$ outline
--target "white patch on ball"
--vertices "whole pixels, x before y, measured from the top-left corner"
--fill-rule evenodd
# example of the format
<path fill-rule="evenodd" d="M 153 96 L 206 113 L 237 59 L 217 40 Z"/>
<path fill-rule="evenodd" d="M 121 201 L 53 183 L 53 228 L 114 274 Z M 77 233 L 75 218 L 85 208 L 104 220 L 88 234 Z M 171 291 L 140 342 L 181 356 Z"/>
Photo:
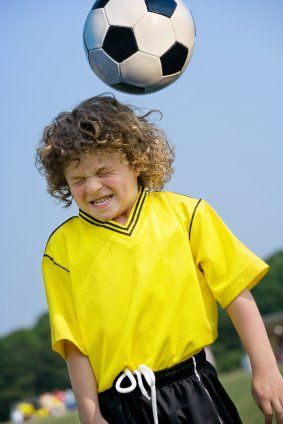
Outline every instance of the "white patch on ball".
<path fill-rule="evenodd" d="M 170 18 L 154 13 L 148 12 L 134 27 L 134 31 L 139 49 L 144 52 L 158 57 L 165 53 L 175 42 L 175 36 L 173 28 L 171 23 Z"/>
<path fill-rule="evenodd" d="M 180 4 L 175 10 L 171 18 L 172 23 L 175 31 L 176 40 L 181 43 L 189 49 L 194 45 L 195 39 L 195 32 L 194 23 L 191 15 L 186 7 Z"/>
<path fill-rule="evenodd" d="M 111 0 L 106 4 L 105 8 L 105 12 L 109 21 L 110 25 L 133 27 L 142 17 L 147 11 L 147 9 L 144 0 Z"/>
<path fill-rule="evenodd" d="M 194 51 L 194 46 L 189 50 L 187 58 L 182 70 L 181 71 L 181 75 L 185 70 L 186 68 L 189 64 L 193 55 Z"/>
<path fill-rule="evenodd" d="M 120 64 L 122 78 L 123 82 L 140 87 L 144 87 L 153 83 L 162 77 L 162 70 L 159 58 L 152 56 L 142 52 L 137 52 L 129 58 Z"/>
<path fill-rule="evenodd" d="M 111 85 L 119 83 L 122 81 L 118 64 L 111 58 L 101 49 L 97 49 L 89 52 L 89 59 L 91 67 L 98 76 L 107 84 Z"/>
<path fill-rule="evenodd" d="M 168 76 L 164 76 L 154 83 L 150 85 L 146 88 L 146 92 L 148 93 L 157 91 L 174 82 L 180 75 L 180 73 L 178 73 Z"/>
<path fill-rule="evenodd" d="M 104 9 L 100 8 L 100 9 L 91 10 L 88 15 L 85 23 L 84 30 L 84 39 L 86 46 L 88 50 L 92 50 L 97 48 L 101 48 L 106 34 L 109 27 L 105 13 Z"/>

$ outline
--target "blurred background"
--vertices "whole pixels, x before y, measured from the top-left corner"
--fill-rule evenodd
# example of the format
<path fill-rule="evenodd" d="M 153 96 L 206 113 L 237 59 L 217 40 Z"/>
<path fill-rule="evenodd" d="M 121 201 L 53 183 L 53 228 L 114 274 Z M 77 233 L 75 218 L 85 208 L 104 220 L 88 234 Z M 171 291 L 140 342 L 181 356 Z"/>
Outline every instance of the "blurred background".
<path fill-rule="evenodd" d="M 191 63 L 181 78 L 163 91 L 144 96 L 131 95 L 115 92 L 119 100 L 148 109 L 161 109 L 164 119 L 157 124 L 164 128 L 176 150 L 175 175 L 165 189 L 208 200 L 237 237 L 259 256 L 270 264 L 270 272 L 253 291 L 267 329 L 278 362 L 283 361 L 283 239 L 282 163 L 283 57 L 283 3 L 279 0 L 214 0 L 184 1 L 191 9 L 197 28 L 196 48 Z M 67 0 L 40 2 L 33 0 L 2 0 L 0 4 L 1 88 L 1 187 L 2 199 L 0 314 L 0 421 L 27 419 L 68 413 L 66 422 L 78 422 L 76 410 L 65 365 L 58 355 L 51 351 L 49 322 L 41 271 L 41 260 L 46 241 L 53 230 L 65 220 L 78 213 L 76 207 L 64 209 L 46 193 L 45 183 L 34 166 L 35 149 L 44 127 L 61 111 L 71 109 L 84 99 L 111 90 L 91 72 L 83 50 L 82 33 L 84 21 L 93 3 L 87 0 Z M 249 364 L 225 311 L 220 310 L 219 338 L 211 349 L 217 369 L 246 423 L 257 423 L 260 415 L 250 395 Z"/>

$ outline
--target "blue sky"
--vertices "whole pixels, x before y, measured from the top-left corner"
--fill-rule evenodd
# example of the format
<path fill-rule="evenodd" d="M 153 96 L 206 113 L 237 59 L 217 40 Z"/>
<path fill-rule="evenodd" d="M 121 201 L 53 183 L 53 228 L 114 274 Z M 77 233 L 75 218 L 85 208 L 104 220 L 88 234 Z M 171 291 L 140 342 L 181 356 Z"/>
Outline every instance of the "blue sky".
<path fill-rule="evenodd" d="M 176 147 L 176 173 L 166 189 L 208 200 L 238 238 L 263 259 L 283 247 L 282 159 L 283 61 L 282 53 L 283 39 L 283 3 L 279 0 L 252 0 L 224 1 L 192 0 L 186 2 L 193 14 L 197 29 L 197 38 L 194 56 L 184 75 L 175 83 L 166 89 L 151 95 L 137 96 L 115 92 L 120 100 L 147 108 L 159 108 L 164 116 L 160 124 Z M 70 110 L 85 98 L 110 90 L 91 71 L 86 60 L 82 43 L 82 33 L 84 22 L 93 2 L 86 0 L 67 0 L 40 2 L 33 0 L 2 0 L 0 4 L 1 88 L 0 110 L 2 206 L 1 214 L 2 230 L 1 245 L 0 336 L 18 328 L 32 326 L 39 315 L 47 309 L 41 274 L 41 259 L 45 244 L 51 232 L 67 218 L 77 213 L 76 207 L 65 210 L 46 194 L 45 182 L 34 167 L 34 151 L 44 127 L 62 110 Z"/>

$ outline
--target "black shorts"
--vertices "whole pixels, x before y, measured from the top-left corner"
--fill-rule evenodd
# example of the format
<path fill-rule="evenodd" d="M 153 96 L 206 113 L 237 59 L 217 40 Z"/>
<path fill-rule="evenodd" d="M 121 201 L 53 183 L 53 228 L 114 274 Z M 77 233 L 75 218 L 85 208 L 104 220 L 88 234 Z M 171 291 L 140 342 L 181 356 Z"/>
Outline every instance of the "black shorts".
<path fill-rule="evenodd" d="M 242 423 L 237 410 L 232 401 L 218 379 L 216 371 L 212 364 L 206 360 L 205 350 L 202 350 L 195 356 L 170 368 L 155 372 L 158 424 L 238 424 Z M 104 418 L 111 424 L 154 424 L 152 401 L 144 397 L 138 385 L 131 393 L 118 393 L 115 387 L 115 383 L 122 374 L 121 372 L 115 379 L 112 388 L 98 394 L 101 412 Z M 151 391 L 143 375 L 142 381 L 146 390 L 150 396 Z M 129 386 L 129 381 L 126 377 L 121 387 Z"/>

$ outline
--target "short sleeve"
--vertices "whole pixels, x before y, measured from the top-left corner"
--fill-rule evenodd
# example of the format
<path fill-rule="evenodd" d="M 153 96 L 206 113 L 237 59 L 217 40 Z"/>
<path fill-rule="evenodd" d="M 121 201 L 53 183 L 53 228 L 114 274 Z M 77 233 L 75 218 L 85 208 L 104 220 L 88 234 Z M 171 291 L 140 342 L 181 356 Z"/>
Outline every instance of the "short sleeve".
<path fill-rule="evenodd" d="M 70 284 L 70 273 L 66 266 L 59 263 L 52 255 L 45 253 L 42 265 L 44 283 L 49 315 L 51 331 L 51 338 L 52 350 L 56 352 L 66 361 L 66 356 L 64 340 L 69 340 L 77 346 L 83 354 L 87 356 L 86 350 L 80 330 L 74 301 Z"/>
<path fill-rule="evenodd" d="M 196 265 L 199 269 L 204 274 L 204 278 L 215 298 L 224 309 L 245 289 L 251 290 L 264 276 L 268 272 L 269 266 L 261 259 L 250 250 L 240 241 L 235 236 L 207 201 L 202 199 L 196 206 L 192 222 L 190 240 L 192 252 Z"/>

